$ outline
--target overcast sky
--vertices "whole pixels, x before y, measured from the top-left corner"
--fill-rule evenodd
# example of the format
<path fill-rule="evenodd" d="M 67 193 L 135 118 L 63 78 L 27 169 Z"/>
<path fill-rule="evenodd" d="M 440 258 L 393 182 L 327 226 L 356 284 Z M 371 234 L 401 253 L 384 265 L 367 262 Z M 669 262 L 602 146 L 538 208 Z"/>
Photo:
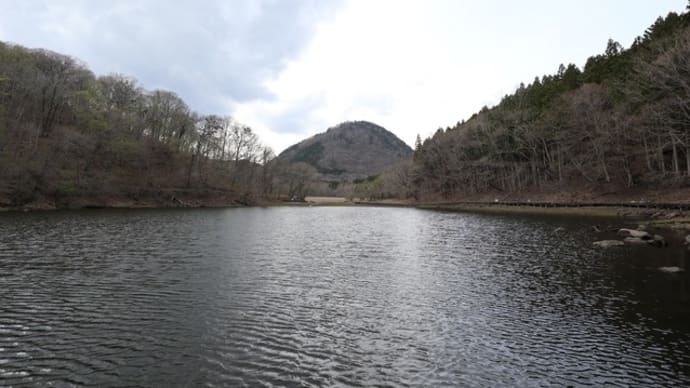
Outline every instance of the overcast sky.
<path fill-rule="evenodd" d="M 417 132 L 424 137 L 471 115 L 485 105 L 493 105 L 522 82 L 529 83 L 538 75 L 555 72 L 560 63 L 574 63 L 582 67 L 589 56 L 603 51 L 610 37 L 627 46 L 659 16 L 684 10 L 688 0 L 423 0 L 413 1 L 391 0 L 143 0 L 121 1 L 61 0 L 0 0 L 0 40 L 35 48 L 45 48 L 82 59 L 97 74 L 120 73 L 137 78 L 145 88 L 175 90 L 196 112 L 228 114 L 253 127 L 265 142 L 279 152 L 291 144 L 346 120 L 369 120 L 388 128 L 412 146 Z"/>

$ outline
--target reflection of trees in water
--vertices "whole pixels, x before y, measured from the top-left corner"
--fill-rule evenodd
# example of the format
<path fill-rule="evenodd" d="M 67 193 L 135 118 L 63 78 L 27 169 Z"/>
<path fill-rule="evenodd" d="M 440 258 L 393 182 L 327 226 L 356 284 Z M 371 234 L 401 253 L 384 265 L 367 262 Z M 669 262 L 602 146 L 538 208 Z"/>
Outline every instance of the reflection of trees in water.
<path fill-rule="evenodd" d="M 665 370 L 671 368 L 676 376 L 690 377 L 690 358 L 686 351 L 690 346 L 690 332 L 687 325 L 690 320 L 690 278 L 688 268 L 690 252 L 681 245 L 680 239 L 671 238 L 671 248 L 628 247 L 618 250 L 609 250 L 610 255 L 602 257 L 611 263 L 606 277 L 611 286 L 611 292 L 607 295 L 603 295 L 598 310 L 603 312 L 607 323 L 614 325 L 629 344 L 630 350 L 640 354 L 640 361 Z M 662 272 L 659 267 L 681 267 L 685 272 L 675 273 Z"/>

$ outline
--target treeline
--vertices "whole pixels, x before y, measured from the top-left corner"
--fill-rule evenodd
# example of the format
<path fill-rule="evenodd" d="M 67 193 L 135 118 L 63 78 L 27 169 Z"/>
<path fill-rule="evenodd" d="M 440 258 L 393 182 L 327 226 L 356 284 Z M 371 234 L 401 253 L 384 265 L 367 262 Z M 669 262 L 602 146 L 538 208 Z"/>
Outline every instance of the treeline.
<path fill-rule="evenodd" d="M 526 85 L 522 85 L 493 108 L 484 108 L 469 119 L 449 128 L 439 130 L 430 138 L 417 141 L 413 166 L 406 170 L 410 180 L 409 184 L 401 186 L 406 195 L 421 198 L 456 198 L 489 194 L 503 194 L 507 196 L 525 192 L 543 192 L 623 190 L 640 186 L 673 187 L 687 185 L 690 181 L 690 15 L 671 13 L 664 18 L 660 18 L 626 50 L 618 43 L 610 40 L 604 53 L 589 58 L 583 70 L 574 65 L 561 65 L 556 74 L 543 76 Z"/>
<path fill-rule="evenodd" d="M 44 50 L 37 50 L 0 42 L 0 206 L 15 207 L 41 201 L 61 207 L 72 201 L 91 203 L 96 199 L 107 204 L 109 198 L 155 202 L 165 205 L 212 198 L 229 203 L 251 203 L 265 196 L 274 195 L 280 182 L 274 179 L 278 166 L 271 162 L 275 157 L 269 148 L 262 145 L 252 129 L 226 116 L 204 115 L 193 112 L 183 100 L 173 92 L 162 90 L 147 91 L 134 79 L 121 75 L 96 76 L 82 63 L 71 57 Z"/>

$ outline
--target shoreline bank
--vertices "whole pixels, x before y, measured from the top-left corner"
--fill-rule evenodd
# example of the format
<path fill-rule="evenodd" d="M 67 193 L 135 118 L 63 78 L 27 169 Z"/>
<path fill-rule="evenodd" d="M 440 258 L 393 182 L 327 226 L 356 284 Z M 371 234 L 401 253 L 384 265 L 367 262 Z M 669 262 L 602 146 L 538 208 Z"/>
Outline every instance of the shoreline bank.
<path fill-rule="evenodd" d="M 134 209 L 201 208 L 231 208 L 252 205 L 251 203 L 244 203 L 233 197 L 227 196 L 191 196 L 176 194 L 165 194 L 135 198 L 128 196 L 77 197 L 58 200 L 43 198 L 17 206 L 9 206 L 0 204 L 0 213 L 13 212 L 25 212 L 71 210 L 104 209 Z"/>
<path fill-rule="evenodd" d="M 598 204 L 594 205 L 574 203 L 563 204 L 553 203 L 501 203 L 481 202 L 467 203 L 417 202 L 406 200 L 392 200 L 372 201 L 348 200 L 344 198 L 308 197 L 305 201 L 260 200 L 250 203 L 239 203 L 237 199 L 219 198 L 157 199 L 135 200 L 126 198 L 90 199 L 83 199 L 61 204 L 47 201 L 38 201 L 18 207 L 0 207 L 0 213 L 13 212 L 27 212 L 53 210 L 118 209 L 228 208 L 247 207 L 302 206 L 357 206 L 402 207 L 431 210 L 493 214 L 518 215 L 539 215 L 618 218 L 655 227 L 690 230 L 690 204 L 681 203 L 675 204 Z"/>
<path fill-rule="evenodd" d="M 664 204 L 659 207 L 653 204 L 597 204 L 593 206 L 587 204 L 569 203 L 571 204 L 538 203 L 526 204 L 516 203 L 411 203 L 403 201 L 388 201 L 384 203 L 373 201 L 367 201 L 357 203 L 366 206 L 377 206 L 410 207 L 427 210 L 492 214 L 501 215 L 536 215 L 588 217 L 617 218 L 631 223 L 635 222 L 649 227 L 669 229 L 681 229 L 690 230 L 690 211 L 686 210 L 690 204 Z"/>

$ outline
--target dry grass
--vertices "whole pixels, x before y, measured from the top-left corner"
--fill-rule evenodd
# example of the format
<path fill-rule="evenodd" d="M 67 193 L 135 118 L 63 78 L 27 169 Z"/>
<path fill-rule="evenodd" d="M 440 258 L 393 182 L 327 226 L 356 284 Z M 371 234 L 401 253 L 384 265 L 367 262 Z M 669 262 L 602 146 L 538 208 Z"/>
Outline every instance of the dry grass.
<path fill-rule="evenodd" d="M 324 204 L 346 204 L 350 202 L 344 197 L 323 197 L 309 196 L 304 198 L 307 203 L 319 205 Z"/>
<path fill-rule="evenodd" d="M 541 207 L 515 206 L 490 205 L 476 205 L 464 204 L 462 205 L 419 205 L 418 208 L 454 211 L 478 212 L 498 214 L 538 214 L 561 215 L 584 216 L 619 217 L 625 215 L 625 210 L 617 207 Z"/>

